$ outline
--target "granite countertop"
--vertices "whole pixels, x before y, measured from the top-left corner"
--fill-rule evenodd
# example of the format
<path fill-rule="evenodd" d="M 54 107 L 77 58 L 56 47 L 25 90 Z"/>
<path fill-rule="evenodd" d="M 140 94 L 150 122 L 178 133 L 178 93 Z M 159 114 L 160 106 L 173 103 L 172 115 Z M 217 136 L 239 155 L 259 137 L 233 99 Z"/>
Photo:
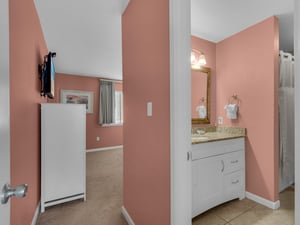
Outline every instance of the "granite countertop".
<path fill-rule="evenodd" d="M 247 136 L 246 135 L 246 130 L 245 128 L 231 127 L 222 127 L 210 126 L 212 127 L 194 128 L 192 130 L 192 135 L 191 140 L 192 138 L 192 144 L 196 144 L 210 142 L 224 140 L 238 138 Z M 196 131 L 201 130 L 205 132 L 204 134 L 198 134 Z"/>

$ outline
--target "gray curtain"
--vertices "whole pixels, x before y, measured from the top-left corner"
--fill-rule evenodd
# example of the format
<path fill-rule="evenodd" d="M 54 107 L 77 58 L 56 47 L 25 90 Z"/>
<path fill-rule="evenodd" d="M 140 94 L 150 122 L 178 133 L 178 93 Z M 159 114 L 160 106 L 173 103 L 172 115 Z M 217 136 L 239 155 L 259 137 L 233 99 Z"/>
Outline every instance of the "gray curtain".
<path fill-rule="evenodd" d="M 109 124 L 114 123 L 115 119 L 114 117 L 115 113 L 114 114 L 115 94 L 115 89 L 114 82 L 112 81 L 100 80 L 100 102 L 99 107 L 100 105 L 99 112 L 99 123 L 102 124 Z"/>

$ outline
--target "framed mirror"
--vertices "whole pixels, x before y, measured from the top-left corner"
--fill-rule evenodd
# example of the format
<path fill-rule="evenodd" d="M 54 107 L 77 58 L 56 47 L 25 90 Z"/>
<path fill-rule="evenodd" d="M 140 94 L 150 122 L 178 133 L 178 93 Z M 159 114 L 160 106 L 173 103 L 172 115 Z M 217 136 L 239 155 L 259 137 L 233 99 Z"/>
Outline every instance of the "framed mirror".
<path fill-rule="evenodd" d="M 191 98 L 191 104 L 192 110 L 191 108 L 192 116 L 192 124 L 209 124 L 210 122 L 210 95 L 211 69 L 208 67 L 201 67 L 198 69 L 192 69 L 191 76 L 192 76 L 191 81 L 191 91 L 192 89 Z"/>

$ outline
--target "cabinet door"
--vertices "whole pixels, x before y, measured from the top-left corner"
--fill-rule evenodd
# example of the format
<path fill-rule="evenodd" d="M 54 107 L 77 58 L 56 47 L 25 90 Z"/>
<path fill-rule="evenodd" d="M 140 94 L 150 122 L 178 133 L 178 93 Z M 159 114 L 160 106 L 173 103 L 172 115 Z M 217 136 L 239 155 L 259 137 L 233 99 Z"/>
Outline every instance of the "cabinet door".
<path fill-rule="evenodd" d="M 193 161 L 192 164 L 192 179 L 193 183 L 192 192 L 192 215 L 193 217 L 221 203 L 222 202 L 223 188 L 223 178 L 224 162 L 220 156 L 213 156 L 215 157 L 210 157 Z"/>

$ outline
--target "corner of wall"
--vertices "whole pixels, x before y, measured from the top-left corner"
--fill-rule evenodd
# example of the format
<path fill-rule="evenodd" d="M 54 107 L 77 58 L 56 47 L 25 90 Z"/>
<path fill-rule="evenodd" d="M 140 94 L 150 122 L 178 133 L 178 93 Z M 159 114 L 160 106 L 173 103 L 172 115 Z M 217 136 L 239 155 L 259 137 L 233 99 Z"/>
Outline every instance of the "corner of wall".
<path fill-rule="evenodd" d="M 238 126 L 245 127 L 247 130 L 246 149 L 246 171 L 247 175 L 246 188 L 248 191 L 272 201 L 278 201 L 278 135 L 278 113 L 277 104 L 278 64 L 277 47 L 278 43 L 277 18 L 270 17 L 218 43 L 216 48 L 217 56 L 217 67 L 218 74 L 216 83 L 217 87 L 217 116 L 223 116 L 225 126 Z M 241 100 L 241 104 L 239 108 L 239 118 L 233 121 L 226 118 L 226 114 L 223 107 L 227 104 L 229 97 L 234 93 L 238 94 Z M 256 54 L 259 52 L 264 52 L 264 55 Z M 260 139 L 263 134 L 265 139 Z M 274 46 L 274 40 L 276 45 Z"/>

